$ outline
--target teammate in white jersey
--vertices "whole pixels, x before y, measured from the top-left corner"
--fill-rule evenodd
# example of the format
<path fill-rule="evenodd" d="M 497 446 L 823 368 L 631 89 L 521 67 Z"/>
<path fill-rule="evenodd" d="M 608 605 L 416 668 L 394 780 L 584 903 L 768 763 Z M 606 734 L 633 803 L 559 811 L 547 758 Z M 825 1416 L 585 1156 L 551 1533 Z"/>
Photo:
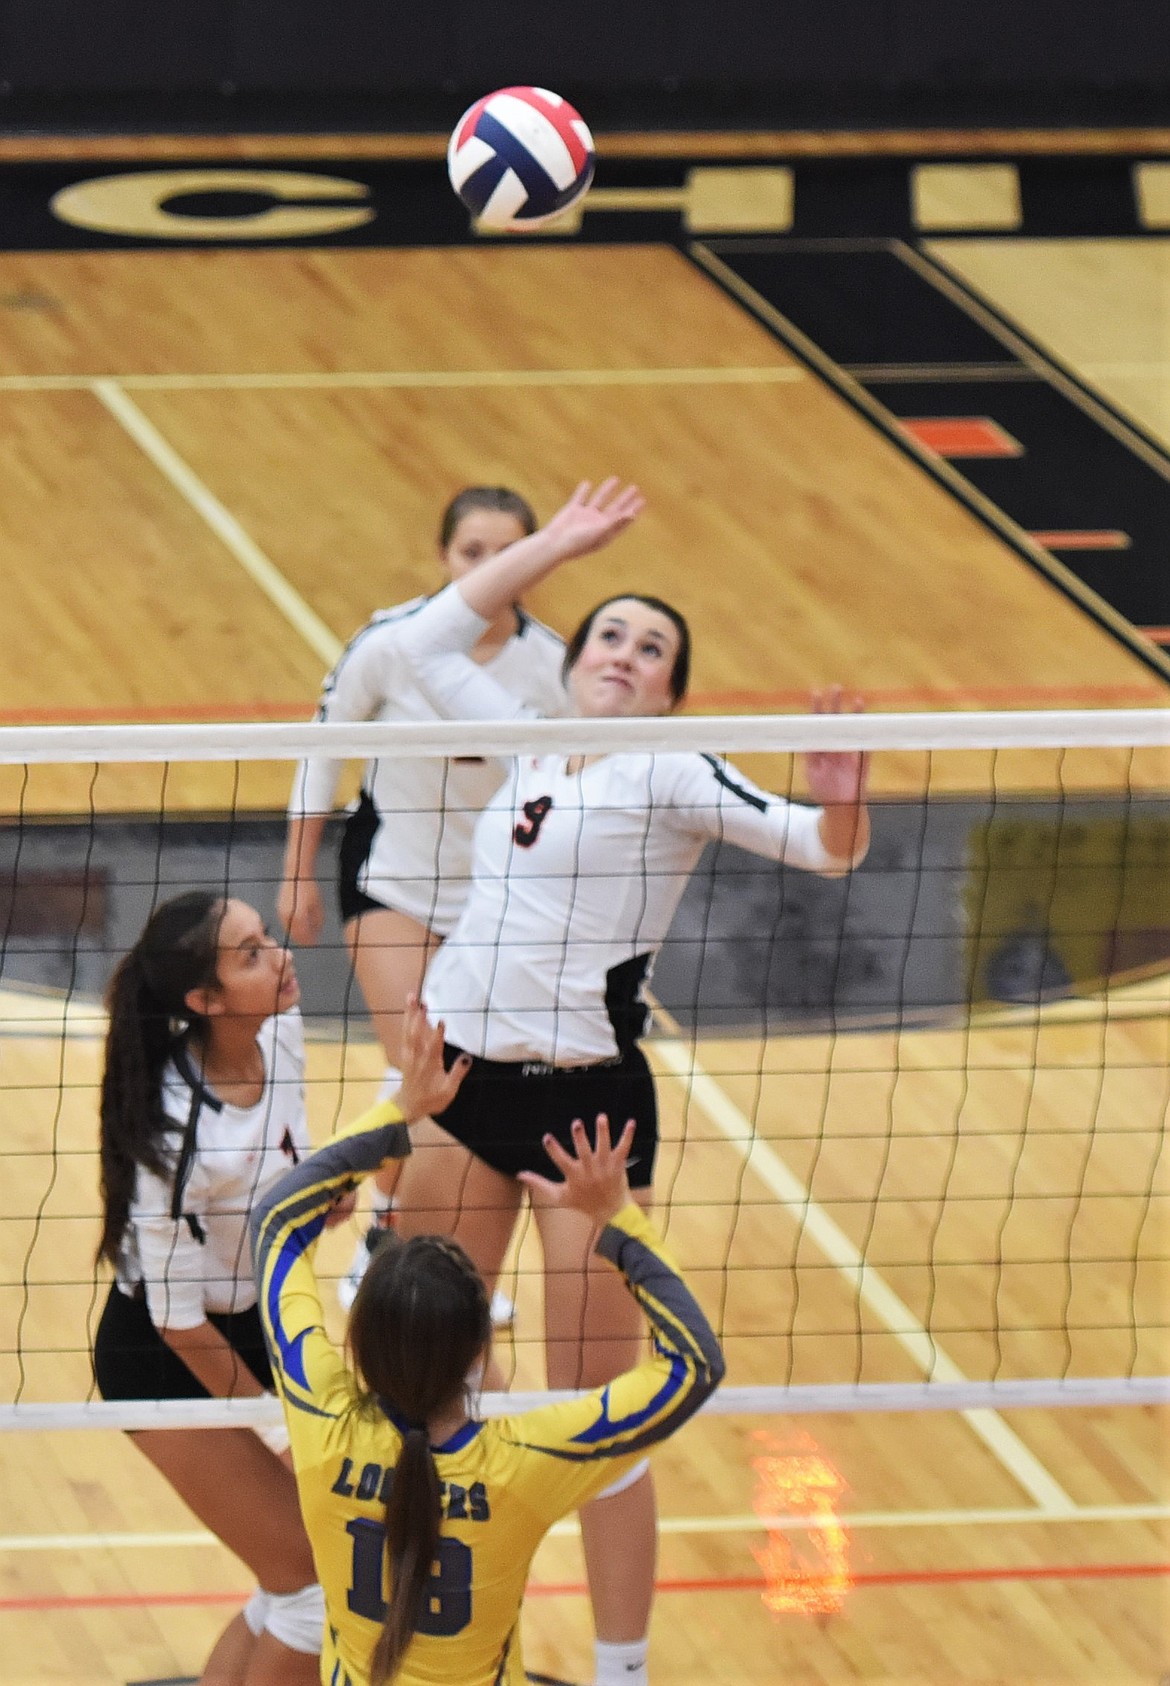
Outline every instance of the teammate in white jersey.
<path fill-rule="evenodd" d="M 250 1209 L 310 1148 L 304 1113 L 304 1052 L 295 971 L 252 907 L 195 891 L 160 906 L 113 976 L 101 1108 L 103 1227 L 99 1253 L 116 1271 L 95 1339 L 93 1369 L 104 1399 L 255 1397 L 274 1387 L 256 1301 L 246 1229 Z M 249 1566 L 260 1588 L 223 1631 L 204 1667 L 203 1681 L 221 1686 L 310 1686 L 318 1680 L 324 1606 L 301 1518 L 283 1430 L 151 1430 L 134 1433 L 133 1440 L 206 1526 Z"/>
<path fill-rule="evenodd" d="M 466 895 L 474 822 L 505 774 L 499 760 L 382 758 L 365 767 L 361 796 L 346 825 L 340 856 L 339 893 L 342 917 L 356 975 L 387 1061 L 382 1094 L 394 1094 L 400 1080 L 400 1040 L 404 1002 L 419 986 L 427 957 L 454 926 Z M 402 640 L 425 597 L 378 614 L 355 636 L 326 680 L 316 718 L 324 721 L 433 720 L 438 716 L 402 654 Z M 317 940 L 325 917 L 315 871 L 323 830 L 333 807 L 341 764 L 315 758 L 300 765 L 292 792 L 285 860 L 276 909 L 294 943 L 311 944 Z M 557 714 L 566 706 L 561 681 L 564 642 L 510 601 L 480 631 L 472 656 L 509 694 L 543 714 Z M 526 501 L 507 488 L 469 487 L 460 492 L 443 513 L 438 548 L 444 570 L 453 581 L 535 529 L 535 516 Z M 373 1228 L 359 1246 L 349 1275 L 340 1286 L 343 1303 L 349 1303 L 378 1232 Z M 392 1164 L 375 1179 L 375 1216 L 385 1222 L 398 1169 Z"/>
<path fill-rule="evenodd" d="M 436 1121 L 420 1124 L 400 1192 L 404 1235 L 441 1227 L 464 1245 L 489 1283 L 494 1280 L 522 1197 L 521 1174 L 540 1170 L 545 1131 L 568 1148 L 572 1120 L 597 1116 L 636 1121 L 629 1176 L 635 1199 L 647 1206 L 658 1134 L 653 1081 L 637 1040 L 647 1014 L 639 993 L 691 872 L 708 840 L 724 838 L 766 856 L 830 876 L 846 873 L 864 856 L 868 839 L 863 758 L 849 754 L 810 754 L 805 765 L 815 808 L 789 804 L 711 756 L 624 754 L 520 759 L 477 825 L 470 894 L 458 924 L 428 970 L 423 994 L 431 1017 L 445 1020 L 452 1050 L 476 1056 L 456 1099 Z M 410 644 L 420 680 L 442 711 L 456 717 L 509 718 L 523 713 L 465 654 L 502 605 L 561 563 L 610 541 L 641 509 L 637 491 L 607 482 L 594 496 L 584 486 L 543 530 L 511 547 L 440 594 L 411 624 Z M 590 717 L 662 715 L 676 708 L 685 693 L 690 652 L 686 622 L 668 604 L 631 595 L 608 600 L 589 616 L 567 647 L 566 682 L 575 712 Z M 596 1386 L 635 1363 L 640 1330 L 621 1291 L 591 1258 L 591 1225 L 531 1192 L 545 1259 L 548 1378 L 551 1387 Z M 652 1488 L 645 1471 L 630 1486 L 602 1495 L 582 1510 L 582 1528 L 598 1637 L 597 1684 L 645 1682 L 646 1637 L 652 1596 L 656 1529 Z M 833 691 L 815 706 L 835 712 L 842 699 Z"/>

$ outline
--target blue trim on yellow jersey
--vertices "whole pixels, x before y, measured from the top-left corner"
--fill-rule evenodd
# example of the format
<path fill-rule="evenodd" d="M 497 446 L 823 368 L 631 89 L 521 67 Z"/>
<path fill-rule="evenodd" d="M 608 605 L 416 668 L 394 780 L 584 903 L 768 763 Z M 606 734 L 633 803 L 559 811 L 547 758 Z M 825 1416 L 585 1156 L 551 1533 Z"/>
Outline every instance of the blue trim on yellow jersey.
<path fill-rule="evenodd" d="M 265 1300 L 269 1324 L 276 1347 L 280 1367 L 286 1377 L 307 1390 L 309 1385 L 301 1350 L 309 1329 L 302 1330 L 290 1343 L 285 1333 L 280 1311 L 280 1296 L 284 1282 L 293 1266 L 325 1228 L 325 1216 L 323 1212 L 296 1230 L 291 1231 L 279 1245 L 278 1253 L 267 1282 Z"/>
<path fill-rule="evenodd" d="M 609 1417 L 610 1387 L 605 1387 L 601 1396 L 601 1413 L 595 1423 L 574 1437 L 575 1441 L 587 1445 L 596 1443 L 604 1439 L 615 1440 L 642 1427 L 649 1419 L 656 1416 L 684 1390 L 690 1379 L 690 1372 L 685 1360 L 676 1353 L 670 1356 L 670 1373 L 659 1392 L 642 1408 L 617 1421 Z"/>
<path fill-rule="evenodd" d="M 435 1451 L 446 1454 L 451 1454 L 462 1450 L 480 1433 L 484 1426 L 482 1422 L 475 1420 L 469 1420 L 463 1427 L 455 1431 L 448 1439 L 432 1448 Z"/>
<path fill-rule="evenodd" d="M 470 1419 L 441 1443 L 432 1443 L 431 1448 L 433 1452 L 448 1454 L 460 1451 L 482 1430 L 483 1423 L 474 1419 Z M 377 1403 L 388 1419 L 403 1436 L 422 1426 L 410 1421 L 389 1398 L 379 1395 Z"/>
<path fill-rule="evenodd" d="M 631 1203 L 605 1227 L 596 1250 L 619 1267 L 654 1328 L 654 1352 L 604 1388 L 487 1423 L 469 1419 L 432 1452 L 444 1496 L 439 1558 L 442 1571 L 433 1588 L 441 1623 L 418 1628 L 400 1672 L 403 1686 L 518 1686 L 525 1679 L 518 1619 L 529 1566 L 542 1534 L 554 1521 L 585 1503 L 697 1410 L 723 1375 L 723 1361 L 714 1335 L 646 1216 Z M 249 1224 L 260 1285 L 260 1306 L 288 1419 L 298 1488 L 328 1609 L 321 1677 L 333 1686 L 369 1686 L 368 1665 L 384 1593 L 385 1543 L 382 1513 L 409 1425 L 387 1400 L 370 1410 L 360 1384 L 328 1339 L 313 1264 L 314 1242 L 339 1191 L 410 1148 L 406 1130 L 382 1109 L 348 1130 L 285 1176 L 255 1207 Z"/>
<path fill-rule="evenodd" d="M 378 1396 L 377 1403 L 387 1418 L 399 1431 L 404 1436 L 421 1425 L 413 1423 L 395 1406 L 393 1402 L 384 1396 Z"/>

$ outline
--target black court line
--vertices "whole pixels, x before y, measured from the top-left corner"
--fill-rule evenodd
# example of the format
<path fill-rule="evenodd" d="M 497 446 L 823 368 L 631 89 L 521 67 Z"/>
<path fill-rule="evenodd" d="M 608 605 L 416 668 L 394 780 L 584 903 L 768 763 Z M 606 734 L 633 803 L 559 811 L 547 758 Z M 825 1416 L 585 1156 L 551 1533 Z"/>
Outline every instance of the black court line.
<path fill-rule="evenodd" d="M 883 239 L 805 241 L 747 238 L 699 242 L 689 249 L 694 262 L 897 447 L 1163 680 L 1170 680 L 1170 659 L 1135 631 L 1135 626 L 1170 624 L 1170 570 L 1165 563 L 1165 535 L 1170 529 L 1170 459 L 1154 439 L 1135 428 L 990 309 L 980 312 L 959 289 L 940 285 L 945 272 L 900 242 Z M 918 445 L 901 424 L 930 418 L 987 417 L 1024 446 L 1021 456 L 962 460 L 961 471 Z M 1027 538 L 1030 531 L 1121 530 L 1131 539 L 1120 563 L 1115 553 L 1070 550 L 1057 558 Z M 921 371 L 935 364 L 939 378 L 924 382 Z M 1019 380 L 1004 380 L 1004 369 L 1019 369 Z"/>

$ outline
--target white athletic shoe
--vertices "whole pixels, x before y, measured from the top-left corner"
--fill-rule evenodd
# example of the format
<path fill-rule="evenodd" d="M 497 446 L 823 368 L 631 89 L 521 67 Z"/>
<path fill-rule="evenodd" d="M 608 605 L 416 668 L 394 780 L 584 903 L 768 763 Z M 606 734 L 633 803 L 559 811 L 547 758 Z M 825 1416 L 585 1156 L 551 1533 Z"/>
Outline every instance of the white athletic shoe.
<path fill-rule="evenodd" d="M 358 1241 L 348 1272 L 337 1281 L 337 1296 L 342 1309 L 349 1311 L 352 1307 L 360 1284 L 368 1267 L 372 1253 L 386 1229 L 375 1222 Z M 491 1321 L 496 1328 L 510 1328 L 515 1322 L 515 1302 L 498 1288 L 492 1294 L 490 1310 Z"/>
<path fill-rule="evenodd" d="M 368 1267 L 372 1253 L 384 1231 L 380 1225 L 372 1224 L 358 1242 L 348 1271 L 337 1282 L 337 1296 L 342 1309 L 348 1312 L 352 1307 L 360 1284 Z"/>
<path fill-rule="evenodd" d="M 492 1324 L 498 1328 L 507 1328 L 514 1325 L 516 1310 L 514 1301 L 497 1288 L 493 1293 L 491 1301 L 490 1312 Z"/>

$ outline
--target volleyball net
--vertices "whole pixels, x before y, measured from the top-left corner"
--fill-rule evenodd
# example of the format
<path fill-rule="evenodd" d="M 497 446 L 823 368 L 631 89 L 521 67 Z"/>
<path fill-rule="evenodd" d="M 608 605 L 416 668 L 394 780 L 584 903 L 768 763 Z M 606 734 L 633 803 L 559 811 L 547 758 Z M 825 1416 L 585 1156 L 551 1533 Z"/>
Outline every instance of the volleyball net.
<path fill-rule="evenodd" d="M 648 1050 L 662 1110 L 655 1214 L 722 1338 L 730 1370 L 712 1410 L 788 1412 L 1127 1404 L 1170 1400 L 1170 1174 L 1165 1147 L 1170 1088 L 1170 711 L 572 721 L 509 724 L 0 729 L 0 1271 L 0 1427 L 171 1426 L 264 1420 L 272 1402 L 213 1401 L 107 1406 L 95 1400 L 88 1351 L 107 1285 L 92 1263 L 98 1228 L 97 1106 L 107 978 L 158 903 L 189 888 L 212 888 L 252 903 L 275 925 L 287 793 L 299 757 L 591 755 L 620 750 L 730 754 L 761 785 L 801 800 L 800 752 L 861 746 L 874 753 L 873 840 L 867 861 L 849 877 L 830 881 L 712 845 L 691 879 L 654 973 Z M 297 955 L 309 1045 L 308 1100 L 313 1139 L 321 1141 L 374 1098 L 382 1063 L 336 917 L 320 944 Z M 486 1401 L 489 1411 L 530 1404 L 540 1380 L 539 1259 L 523 1216 L 504 1282 L 520 1308 L 506 1360 L 515 1391 Z M 344 1269 L 355 1231 L 322 1242 L 322 1276 Z M 332 833 L 320 860 L 326 899 L 337 850 Z"/>

